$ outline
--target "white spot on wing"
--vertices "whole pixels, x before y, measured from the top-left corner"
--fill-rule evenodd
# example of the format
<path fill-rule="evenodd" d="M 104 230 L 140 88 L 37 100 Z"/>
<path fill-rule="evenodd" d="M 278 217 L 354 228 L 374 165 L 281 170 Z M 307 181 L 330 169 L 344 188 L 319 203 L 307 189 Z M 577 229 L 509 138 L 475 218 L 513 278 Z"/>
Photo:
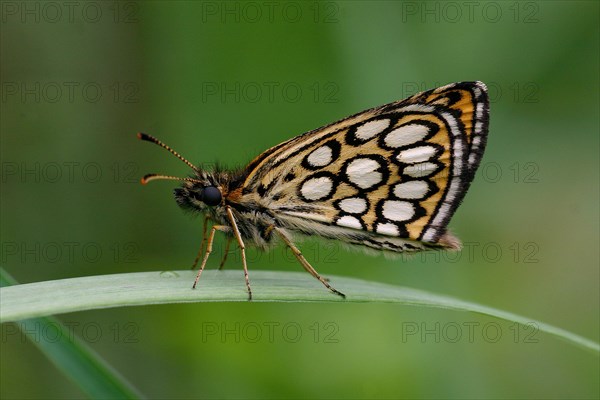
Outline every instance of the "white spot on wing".
<path fill-rule="evenodd" d="M 403 201 L 388 200 L 384 202 L 382 212 L 383 216 L 388 219 L 394 221 L 405 221 L 411 219 L 414 215 L 414 207 L 411 203 Z"/>
<path fill-rule="evenodd" d="M 393 192 L 396 197 L 406 199 L 420 199 L 424 197 L 430 189 L 426 181 L 414 180 L 416 181 L 410 181 L 398 184 L 394 186 Z"/>
<path fill-rule="evenodd" d="M 328 177 L 316 177 L 318 178 L 309 179 L 302 185 L 301 190 L 302 196 L 309 200 L 318 200 L 327 197 L 333 189 L 333 184 L 332 180 Z"/>
<path fill-rule="evenodd" d="M 339 204 L 340 209 L 345 212 L 353 214 L 360 214 L 364 213 L 367 209 L 367 203 L 365 199 L 358 197 L 351 197 L 342 200 Z"/>
<path fill-rule="evenodd" d="M 398 112 L 407 112 L 412 111 L 428 113 L 426 112 L 432 112 L 435 110 L 433 106 L 426 105 L 422 104 L 410 104 L 410 105 L 402 107 L 398 109 Z"/>
<path fill-rule="evenodd" d="M 317 167 L 322 167 L 327 165 L 332 162 L 333 152 L 329 146 L 325 145 L 318 148 L 310 153 L 307 158 L 307 162 L 312 166 Z"/>
<path fill-rule="evenodd" d="M 382 172 L 375 171 L 381 167 L 377 161 L 367 158 L 356 158 L 349 163 L 346 169 L 347 176 L 350 181 L 362 189 L 367 189 L 382 182 L 383 177 Z"/>
<path fill-rule="evenodd" d="M 482 131 L 483 127 L 483 123 L 481 121 L 477 121 L 475 125 L 475 131 L 476 133 L 480 133 Z"/>
<path fill-rule="evenodd" d="M 403 173 L 409 176 L 416 178 L 426 177 L 431 175 L 436 172 L 440 168 L 437 164 L 430 162 L 425 162 L 411 165 L 404 168 Z"/>
<path fill-rule="evenodd" d="M 392 236 L 399 236 L 399 231 L 397 226 L 393 224 L 389 223 L 384 223 L 382 224 L 377 224 L 376 228 L 376 232 L 382 234 Z"/>
<path fill-rule="evenodd" d="M 478 115 L 481 116 L 482 113 L 483 115 L 483 111 L 484 105 L 483 103 L 478 103 L 480 104 L 477 104 L 476 110 Z"/>
<path fill-rule="evenodd" d="M 423 235 L 422 240 L 426 242 L 431 242 L 433 239 L 434 235 L 438 234 L 437 233 L 437 229 L 433 228 L 428 228 L 426 232 Z"/>
<path fill-rule="evenodd" d="M 410 164 L 427 161 L 436 154 L 436 149 L 432 146 L 418 146 L 405 150 L 401 151 L 396 157 L 399 162 Z"/>
<path fill-rule="evenodd" d="M 343 216 L 336 221 L 336 224 L 340 226 L 358 229 L 362 229 L 362 226 L 360 222 L 356 217 L 350 216 Z"/>
<path fill-rule="evenodd" d="M 367 122 L 356 129 L 355 135 L 358 139 L 362 141 L 366 141 L 372 138 L 380 133 L 390 125 L 390 119 L 380 119 Z"/>
<path fill-rule="evenodd" d="M 395 129 L 386 135 L 384 141 L 388 147 L 396 148 L 412 144 L 425 138 L 429 132 L 429 128 L 425 125 L 412 123 L 413 124 L 408 124 Z"/>

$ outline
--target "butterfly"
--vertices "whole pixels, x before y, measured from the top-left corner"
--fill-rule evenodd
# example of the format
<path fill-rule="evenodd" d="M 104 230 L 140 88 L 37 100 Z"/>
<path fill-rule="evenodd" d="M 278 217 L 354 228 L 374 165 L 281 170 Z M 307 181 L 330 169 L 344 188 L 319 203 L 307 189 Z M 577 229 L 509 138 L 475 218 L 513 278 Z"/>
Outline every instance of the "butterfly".
<path fill-rule="evenodd" d="M 415 252 L 432 249 L 461 249 L 461 243 L 447 228 L 447 224 L 464 197 L 473 179 L 484 152 L 488 132 L 489 104 L 486 85 L 481 82 L 459 82 L 416 94 L 407 99 L 372 108 L 288 140 L 267 150 L 252 160 L 246 167 L 236 170 L 215 169 L 205 170 L 194 165 L 164 143 L 146 133 L 139 133 L 137 138 L 160 145 L 194 170 L 189 177 L 148 174 L 141 179 L 143 184 L 156 180 L 175 180 L 183 182 L 174 192 L 176 203 L 185 210 L 205 216 L 202 243 L 192 268 L 203 258 L 192 288 L 197 285 L 211 252 L 216 231 L 223 232 L 228 237 L 225 258 L 232 240 L 236 241 L 240 249 L 248 299 L 253 299 L 245 253 L 247 243 L 266 250 L 281 242 L 290 248 L 302 267 L 333 293 L 345 297 L 315 270 L 294 243 L 294 236 L 313 236 L 341 241 L 351 246 L 389 253 Z"/>

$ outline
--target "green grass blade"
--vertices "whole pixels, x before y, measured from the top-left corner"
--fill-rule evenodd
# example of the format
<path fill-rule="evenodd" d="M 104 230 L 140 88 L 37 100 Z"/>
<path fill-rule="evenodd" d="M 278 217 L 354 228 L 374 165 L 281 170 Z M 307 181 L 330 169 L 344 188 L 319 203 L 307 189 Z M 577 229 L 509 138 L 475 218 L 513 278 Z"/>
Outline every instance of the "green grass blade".
<path fill-rule="evenodd" d="M 96 353 L 76 337 L 70 335 L 67 329 L 54 317 L 41 317 L 24 319 L 14 325 L 22 330 L 29 338 L 62 372 L 79 386 L 81 390 L 93 399 L 136 399 L 142 397 L 120 374 L 111 367 Z M 18 288 L 26 285 L 19 285 L 0 267 L 0 286 L 2 305 L 1 309 L 5 308 L 4 299 L 5 289 Z"/>
<path fill-rule="evenodd" d="M 191 289 L 195 271 L 182 271 L 148 272 L 85 277 L 26 284 L 1 289 L 2 305 L 0 312 L 0 321 L 13 321 L 40 316 L 99 308 L 184 302 L 235 301 L 248 301 L 242 273 L 238 271 L 205 271 L 196 290 Z M 345 300 L 329 292 L 318 282 L 308 274 L 296 272 L 252 271 L 253 302 L 392 302 L 407 305 L 431 307 L 479 313 L 522 324 L 535 324 L 539 330 L 553 335 L 589 350 L 599 353 L 600 347 L 598 343 L 557 327 L 508 312 L 446 296 L 420 290 L 336 276 L 329 276 L 334 287 L 348 295 Z"/>

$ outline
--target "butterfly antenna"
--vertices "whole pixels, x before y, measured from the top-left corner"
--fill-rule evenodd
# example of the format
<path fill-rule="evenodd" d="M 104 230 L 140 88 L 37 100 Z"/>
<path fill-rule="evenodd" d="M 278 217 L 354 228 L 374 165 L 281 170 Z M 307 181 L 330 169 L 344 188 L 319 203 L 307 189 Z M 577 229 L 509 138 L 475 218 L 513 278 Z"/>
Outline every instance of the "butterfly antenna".
<path fill-rule="evenodd" d="M 186 178 L 171 176 L 156 174 L 147 174 L 141 179 L 141 183 L 145 185 L 146 184 L 151 181 L 156 180 L 168 180 L 185 181 L 197 183 L 202 183 L 202 181 L 191 178 Z"/>
<path fill-rule="evenodd" d="M 137 134 L 138 139 L 151 142 L 156 144 L 162 147 L 178 158 L 185 163 L 195 171 L 199 173 L 202 171 L 174 150 L 156 138 L 148 134 L 141 132 Z"/>

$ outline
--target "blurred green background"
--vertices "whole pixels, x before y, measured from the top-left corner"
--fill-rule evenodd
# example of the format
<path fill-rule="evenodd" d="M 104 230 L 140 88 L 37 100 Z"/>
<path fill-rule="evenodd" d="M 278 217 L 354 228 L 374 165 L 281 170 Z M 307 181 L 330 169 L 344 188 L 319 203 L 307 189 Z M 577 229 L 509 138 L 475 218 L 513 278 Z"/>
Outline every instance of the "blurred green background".
<path fill-rule="evenodd" d="M 322 275 L 337 274 L 429 290 L 504 309 L 565 328 L 593 340 L 599 341 L 599 2 L 591 2 L 239 2 L 4 2 L 2 6 L 1 59 L 1 216 L 2 266 L 21 282 L 124 272 L 188 269 L 200 241 L 200 222 L 183 214 L 173 201 L 170 181 L 141 186 L 138 178 L 149 171 L 183 176 L 190 171 L 160 148 L 135 140 L 138 130 L 154 134 L 196 163 L 240 166 L 267 148 L 293 136 L 370 107 L 400 99 L 421 90 L 456 81 L 481 80 L 490 86 L 491 122 L 488 147 L 476 180 L 449 226 L 467 245 L 459 255 L 429 254 L 401 260 L 372 257 L 313 240 L 300 246 Z M 599 398 L 599 357 L 544 334 L 478 315 L 382 304 L 240 304 L 171 305 L 113 309 L 69 314 L 58 317 L 150 398 Z M 27 340 L 6 324 L 2 325 L 1 398 L 77 398 L 84 395 Z M 302 270 L 281 247 L 266 256 L 250 250 L 250 269 Z M 240 268 L 239 257 L 232 256 L 226 268 Z M 217 268 L 220 257 L 213 256 L 207 268 Z"/>

